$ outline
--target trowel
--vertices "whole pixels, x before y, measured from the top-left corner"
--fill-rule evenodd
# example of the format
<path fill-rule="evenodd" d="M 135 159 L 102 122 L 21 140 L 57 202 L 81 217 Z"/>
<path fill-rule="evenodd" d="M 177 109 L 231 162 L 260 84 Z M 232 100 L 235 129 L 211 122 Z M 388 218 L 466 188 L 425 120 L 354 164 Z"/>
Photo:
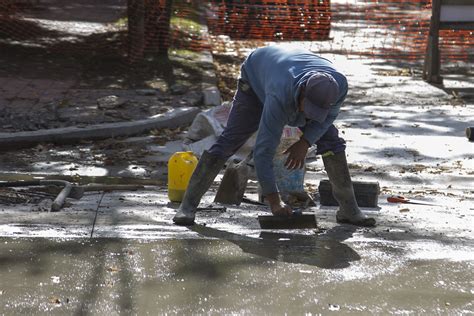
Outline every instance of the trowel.
<path fill-rule="evenodd" d="M 314 212 L 303 212 L 300 210 L 294 210 L 291 216 L 262 215 L 258 216 L 258 220 L 261 228 L 264 229 L 296 229 L 317 228 L 317 223 L 316 218 Z"/>
<path fill-rule="evenodd" d="M 240 162 L 236 164 L 232 163 L 227 167 L 215 197 L 214 202 L 226 204 L 240 205 L 242 201 L 248 181 L 250 170 L 249 162 L 254 154 L 252 150 L 245 159 Z"/>

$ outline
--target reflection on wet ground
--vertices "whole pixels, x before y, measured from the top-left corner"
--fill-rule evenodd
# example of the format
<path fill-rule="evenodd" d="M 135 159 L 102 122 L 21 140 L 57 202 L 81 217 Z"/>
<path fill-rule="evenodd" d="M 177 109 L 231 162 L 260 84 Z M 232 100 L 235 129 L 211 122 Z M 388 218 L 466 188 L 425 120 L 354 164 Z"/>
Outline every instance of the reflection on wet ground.
<path fill-rule="evenodd" d="M 191 230 L 198 233 L 204 239 L 174 239 L 150 241 L 141 241 L 126 239 L 75 239 L 69 240 L 0 238 L 0 313 L 6 315 L 31 314 L 75 314 L 79 315 L 111 313 L 154 314 L 185 314 L 200 313 L 223 314 L 292 314 L 342 312 L 396 314 L 402 312 L 420 314 L 462 314 L 473 310 L 472 279 L 465 273 L 473 268 L 473 260 L 453 260 L 414 258 L 402 245 L 380 241 L 355 241 L 351 227 L 342 227 L 318 236 L 271 232 L 263 232 L 256 239 L 196 224 Z"/>
<path fill-rule="evenodd" d="M 325 237 L 319 237 L 315 235 L 303 235 L 262 231 L 259 238 L 253 238 L 240 235 L 215 229 L 201 225 L 195 225 L 190 229 L 206 237 L 216 238 L 229 241 L 240 247 L 246 253 L 261 256 L 268 259 L 290 263 L 306 264 L 328 269 L 338 269 L 348 267 L 351 261 L 359 260 L 360 256 L 353 249 L 337 240 Z M 350 232 L 346 231 L 347 234 L 345 239 L 349 236 Z M 340 233 L 338 237 L 344 237 Z"/>

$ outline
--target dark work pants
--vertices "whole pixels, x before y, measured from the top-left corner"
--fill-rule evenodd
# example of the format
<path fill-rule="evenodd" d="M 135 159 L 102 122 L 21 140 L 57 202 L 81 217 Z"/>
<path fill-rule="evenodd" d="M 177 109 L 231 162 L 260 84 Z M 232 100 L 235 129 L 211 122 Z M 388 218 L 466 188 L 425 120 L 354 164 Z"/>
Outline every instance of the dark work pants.
<path fill-rule="evenodd" d="M 255 94 L 249 89 L 244 89 L 249 86 L 242 86 L 242 82 L 239 82 L 239 86 L 233 100 L 233 105 L 227 123 L 226 127 L 213 146 L 207 151 L 217 157 L 227 159 L 237 152 L 245 143 L 258 129 L 263 108 L 263 105 Z M 346 147 L 344 139 L 339 137 L 337 128 L 332 124 L 323 136 L 316 142 L 317 148 L 317 154 L 323 154 L 330 151 L 336 153 L 344 151 Z"/>

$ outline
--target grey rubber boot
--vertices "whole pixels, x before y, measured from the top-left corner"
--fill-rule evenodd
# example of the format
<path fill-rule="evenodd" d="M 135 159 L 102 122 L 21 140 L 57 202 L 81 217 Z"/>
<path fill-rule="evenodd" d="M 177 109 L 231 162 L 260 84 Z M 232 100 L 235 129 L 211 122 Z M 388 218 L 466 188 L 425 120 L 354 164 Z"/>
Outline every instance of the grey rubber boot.
<path fill-rule="evenodd" d="M 205 151 L 204 151 L 192 175 L 178 211 L 173 218 L 173 222 L 178 225 L 182 225 L 186 226 L 193 225 L 197 208 L 203 195 L 205 194 L 212 184 L 215 178 L 224 165 L 227 159 L 221 159 Z"/>
<path fill-rule="evenodd" d="M 323 162 L 331 184 L 334 197 L 338 202 L 340 207 L 336 215 L 337 222 L 342 223 L 347 223 L 359 226 L 374 226 L 376 222 L 374 218 L 370 218 L 362 214 L 357 204 L 347 163 L 345 153 L 345 151 L 330 155 L 323 156 Z"/>

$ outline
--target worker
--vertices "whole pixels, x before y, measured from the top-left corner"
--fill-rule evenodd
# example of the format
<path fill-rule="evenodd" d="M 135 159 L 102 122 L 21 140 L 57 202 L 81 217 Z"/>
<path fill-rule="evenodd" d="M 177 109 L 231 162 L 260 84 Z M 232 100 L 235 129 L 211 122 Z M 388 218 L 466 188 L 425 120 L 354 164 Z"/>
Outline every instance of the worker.
<path fill-rule="evenodd" d="M 273 45 L 256 49 L 246 58 L 241 67 L 241 73 L 226 127 L 213 145 L 203 153 L 190 180 L 181 204 L 173 219 L 174 223 L 180 225 L 193 225 L 199 201 L 209 188 L 227 160 L 257 131 L 253 154 L 256 173 L 262 192 L 274 216 L 293 216 L 292 208 L 282 201 L 276 184 L 272 161 L 281 138 L 285 125 L 300 127 L 302 133 L 302 137 L 286 150 L 287 156 L 285 167 L 289 169 L 303 168 L 309 146 L 317 145 L 317 154 L 321 155 L 335 198 L 340 205 L 335 217 L 339 223 L 347 223 L 360 226 L 375 226 L 375 220 L 364 215 L 357 205 L 345 155 L 346 144 L 333 124 L 349 89 L 346 78 L 330 61 L 307 50 L 299 48 Z"/>

